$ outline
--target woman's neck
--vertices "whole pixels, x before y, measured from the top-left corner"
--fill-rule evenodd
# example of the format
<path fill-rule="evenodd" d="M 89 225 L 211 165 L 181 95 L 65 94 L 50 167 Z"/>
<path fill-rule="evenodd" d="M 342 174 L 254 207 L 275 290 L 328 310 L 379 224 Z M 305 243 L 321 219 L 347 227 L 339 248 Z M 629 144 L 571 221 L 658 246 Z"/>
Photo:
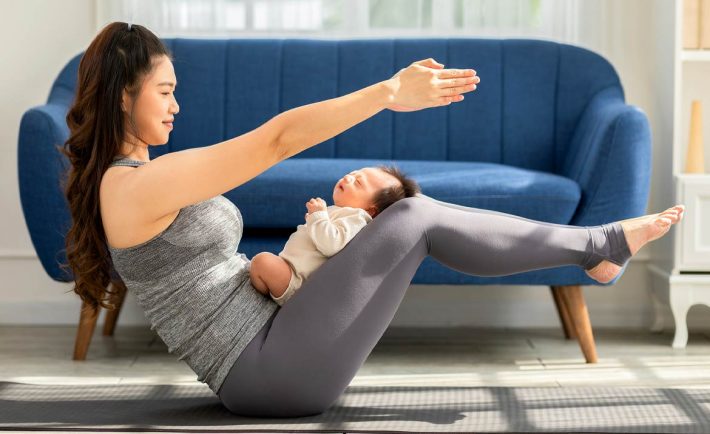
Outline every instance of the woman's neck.
<path fill-rule="evenodd" d="M 135 143 L 124 142 L 121 148 L 119 156 L 133 160 L 140 161 L 149 162 L 150 160 L 148 149 L 148 145 L 139 142 Z"/>

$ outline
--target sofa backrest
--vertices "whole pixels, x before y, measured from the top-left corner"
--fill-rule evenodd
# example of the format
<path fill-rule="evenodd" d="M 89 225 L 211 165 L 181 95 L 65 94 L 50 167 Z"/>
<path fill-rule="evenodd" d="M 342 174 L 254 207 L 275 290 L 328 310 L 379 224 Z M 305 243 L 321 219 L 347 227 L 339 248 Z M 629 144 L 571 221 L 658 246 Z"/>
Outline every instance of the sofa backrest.
<path fill-rule="evenodd" d="M 314 157 L 476 161 L 497 163 L 555 173 L 562 163 L 565 148 L 584 108 L 595 93 L 610 87 L 621 87 L 617 74 L 604 58 L 584 48 L 548 41 L 523 39 L 427 39 L 318 40 L 296 39 L 164 39 L 171 52 L 178 82 L 176 95 L 180 108 L 168 146 L 150 148 L 152 157 L 168 152 L 213 144 L 252 130 L 277 114 L 294 107 L 346 94 L 389 77 L 414 61 L 431 57 L 451 68 L 474 68 L 482 79 L 477 90 L 468 94 L 463 102 L 440 108 L 407 113 L 384 111 L 333 139 L 305 151 L 291 158 Z M 49 98 L 62 99 L 72 98 L 79 59 L 78 55 L 64 69 L 56 81 Z"/>

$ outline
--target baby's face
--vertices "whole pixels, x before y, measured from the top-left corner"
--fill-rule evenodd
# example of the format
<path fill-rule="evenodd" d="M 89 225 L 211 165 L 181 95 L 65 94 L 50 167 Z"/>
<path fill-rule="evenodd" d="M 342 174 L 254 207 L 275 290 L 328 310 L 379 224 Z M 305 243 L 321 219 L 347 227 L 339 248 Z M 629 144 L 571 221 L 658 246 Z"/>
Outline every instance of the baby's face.
<path fill-rule="evenodd" d="M 374 198 L 376 193 L 382 189 L 400 183 L 396 178 L 379 169 L 367 167 L 361 169 L 355 170 L 346 175 L 336 183 L 333 193 L 333 201 L 336 206 L 359 208 L 366 210 L 370 215 L 374 215 Z"/>

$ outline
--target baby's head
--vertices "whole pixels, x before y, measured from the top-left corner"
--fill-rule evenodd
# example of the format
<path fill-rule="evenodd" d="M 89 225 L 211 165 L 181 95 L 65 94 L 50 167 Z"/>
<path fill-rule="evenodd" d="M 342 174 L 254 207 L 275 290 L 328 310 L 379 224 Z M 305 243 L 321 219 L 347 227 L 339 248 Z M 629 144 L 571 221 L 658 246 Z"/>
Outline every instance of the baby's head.
<path fill-rule="evenodd" d="M 358 208 L 364 209 L 374 218 L 392 204 L 403 198 L 412 197 L 421 190 L 415 180 L 409 178 L 394 166 L 379 166 L 377 167 L 367 167 L 353 171 L 341 178 L 336 184 L 333 193 L 333 201 L 336 206 Z"/>

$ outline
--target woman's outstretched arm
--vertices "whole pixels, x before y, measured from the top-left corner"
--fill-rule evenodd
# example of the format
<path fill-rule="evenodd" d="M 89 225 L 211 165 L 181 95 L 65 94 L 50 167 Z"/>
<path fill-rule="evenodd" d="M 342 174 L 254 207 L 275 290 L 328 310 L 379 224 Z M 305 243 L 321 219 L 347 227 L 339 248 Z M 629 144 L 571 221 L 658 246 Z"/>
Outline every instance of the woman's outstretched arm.
<path fill-rule="evenodd" d="M 134 207 L 141 210 L 143 220 L 151 222 L 191 205 L 227 192 L 249 181 L 277 163 L 342 132 L 387 108 L 395 110 L 414 110 L 445 105 L 462 100 L 463 94 L 475 89 L 478 78 L 473 70 L 444 69 L 431 58 L 411 64 L 389 79 L 340 97 L 292 109 L 276 116 L 257 128 L 240 136 L 209 146 L 188 149 L 163 155 L 136 169 L 123 181 L 125 200 L 133 202 Z"/>
<path fill-rule="evenodd" d="M 285 159 L 326 140 L 375 115 L 384 109 L 390 108 L 400 110 L 404 108 L 408 111 L 446 105 L 463 100 L 463 94 L 472 91 L 480 80 L 472 69 L 443 69 L 432 59 L 427 59 L 412 64 L 389 79 L 343 96 L 291 109 L 270 120 L 275 124 L 275 129 L 281 132 L 276 143 L 280 158 Z"/>

